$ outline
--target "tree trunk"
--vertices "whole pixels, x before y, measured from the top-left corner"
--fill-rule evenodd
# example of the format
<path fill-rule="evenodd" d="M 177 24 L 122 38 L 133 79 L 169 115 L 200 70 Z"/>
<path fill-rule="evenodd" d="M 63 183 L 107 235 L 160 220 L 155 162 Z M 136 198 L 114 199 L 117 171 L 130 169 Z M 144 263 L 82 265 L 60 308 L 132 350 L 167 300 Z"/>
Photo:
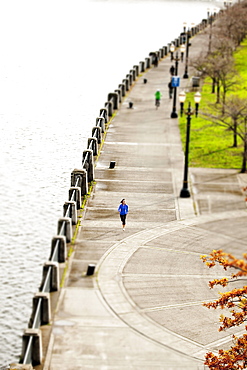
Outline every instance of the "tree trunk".
<path fill-rule="evenodd" d="M 227 89 L 223 88 L 222 100 L 223 106 L 225 106 L 226 96 L 226 90 Z"/>
<path fill-rule="evenodd" d="M 247 168 L 247 137 L 245 138 L 244 147 L 243 157 L 242 164 L 241 173 L 245 173 Z"/>
<path fill-rule="evenodd" d="M 215 91 L 215 78 L 212 78 L 212 92 L 214 95 Z"/>
<path fill-rule="evenodd" d="M 236 148 L 237 146 L 237 122 L 235 119 L 234 123 L 233 132 L 233 147 Z"/>
<path fill-rule="evenodd" d="M 220 102 L 220 86 L 218 82 L 217 83 L 217 93 L 216 104 L 219 104 Z"/>

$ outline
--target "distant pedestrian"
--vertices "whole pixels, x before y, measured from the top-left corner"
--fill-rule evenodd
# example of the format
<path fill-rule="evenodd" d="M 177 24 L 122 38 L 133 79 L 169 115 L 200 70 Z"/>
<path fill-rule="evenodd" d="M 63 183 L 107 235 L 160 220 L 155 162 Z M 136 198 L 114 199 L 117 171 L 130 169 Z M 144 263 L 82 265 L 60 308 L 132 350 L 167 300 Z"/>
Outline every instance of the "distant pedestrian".
<path fill-rule="evenodd" d="M 173 76 L 175 72 L 175 67 L 172 65 L 170 69 L 170 74 Z"/>
<path fill-rule="evenodd" d="M 125 199 L 122 199 L 118 208 L 118 212 L 120 213 L 120 218 L 122 223 L 123 231 L 125 231 L 126 219 L 128 212 L 128 205 L 126 203 Z"/>
<path fill-rule="evenodd" d="M 162 95 L 159 89 L 157 89 L 155 93 L 155 105 L 157 110 L 160 105 L 160 100 Z"/>
<path fill-rule="evenodd" d="M 154 67 L 158 67 L 158 57 L 156 53 L 154 56 L 154 60 L 153 61 Z"/>
<path fill-rule="evenodd" d="M 172 99 L 173 89 L 171 80 L 168 84 L 169 96 L 170 99 Z"/>

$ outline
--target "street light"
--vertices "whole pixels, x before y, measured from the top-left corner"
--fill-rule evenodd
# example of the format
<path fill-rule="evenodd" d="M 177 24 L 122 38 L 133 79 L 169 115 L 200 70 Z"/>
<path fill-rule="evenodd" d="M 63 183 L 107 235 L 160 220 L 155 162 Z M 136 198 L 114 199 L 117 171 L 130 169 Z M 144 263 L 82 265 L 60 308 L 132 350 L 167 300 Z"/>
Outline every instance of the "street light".
<path fill-rule="evenodd" d="M 187 35 L 186 38 L 186 57 L 185 72 L 183 76 L 184 80 L 185 79 L 189 78 L 188 71 L 188 65 L 189 49 L 190 44 L 189 42 L 190 36 L 191 38 L 190 30 L 188 30 L 186 34 Z"/>
<path fill-rule="evenodd" d="M 175 50 L 175 45 L 173 44 L 171 44 L 170 49 L 171 57 L 171 61 L 174 59 L 173 54 Z"/>
<path fill-rule="evenodd" d="M 191 109 L 191 105 L 189 101 L 188 110 L 186 111 L 187 119 L 186 142 L 185 151 L 184 174 L 183 185 L 183 186 L 180 192 L 180 197 L 182 198 L 186 198 L 190 197 L 190 193 L 188 187 L 188 167 L 189 151 L 190 131 L 191 117 L 194 113 Z M 199 105 L 201 99 L 201 95 L 198 91 L 194 96 L 195 106 L 195 115 L 197 118 Z M 179 95 L 180 103 L 183 111 L 183 105 L 186 98 L 186 94 L 182 91 Z"/>
<path fill-rule="evenodd" d="M 171 118 L 177 118 L 178 116 L 176 112 L 176 103 L 177 87 L 175 86 L 173 86 L 173 108 L 171 114 Z M 178 51 L 176 54 L 176 57 L 174 58 L 175 62 L 175 76 L 177 76 L 178 72 L 178 61 L 180 60 L 178 56 Z"/>
<path fill-rule="evenodd" d="M 183 43 L 180 47 L 181 58 L 181 62 L 183 62 L 184 53 L 186 48 L 184 44 Z"/>
<path fill-rule="evenodd" d="M 183 114 L 183 109 L 184 103 L 186 99 L 186 95 L 184 91 L 182 91 L 180 92 L 178 98 L 179 96 L 180 108 L 180 115 L 182 118 Z"/>

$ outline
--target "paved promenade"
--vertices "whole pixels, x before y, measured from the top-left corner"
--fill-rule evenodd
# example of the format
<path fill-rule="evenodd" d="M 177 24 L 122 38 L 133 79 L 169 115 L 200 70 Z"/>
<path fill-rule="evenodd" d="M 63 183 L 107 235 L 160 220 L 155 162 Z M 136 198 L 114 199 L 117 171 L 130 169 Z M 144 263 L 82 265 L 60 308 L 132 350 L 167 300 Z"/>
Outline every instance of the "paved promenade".
<path fill-rule="evenodd" d="M 53 324 L 52 333 L 44 368 L 52 370 L 93 369 L 115 370 L 129 369 L 202 370 L 206 351 L 227 347 L 231 342 L 231 333 L 243 333 L 242 327 L 223 333 L 217 332 L 219 312 L 206 309 L 201 303 L 217 298 L 217 292 L 209 289 L 207 284 L 210 279 L 226 275 L 221 269 L 208 270 L 200 260 L 200 255 L 221 248 L 240 257 L 246 251 L 247 219 L 246 205 L 241 187 L 247 184 L 247 175 L 240 175 L 234 170 L 225 170 L 190 168 L 190 176 L 192 197 L 185 199 L 178 198 L 182 185 L 184 156 L 181 145 L 177 119 L 171 119 L 172 103 L 168 95 L 169 70 L 171 63 L 169 55 L 160 62 L 158 67 L 150 69 L 138 79 L 121 106 L 109 127 L 106 139 L 95 170 L 96 184 L 93 194 L 89 200 L 81 223 L 65 286 L 62 291 Z M 191 40 L 190 56 L 194 56 L 207 46 L 208 36 L 201 34 Z M 126 198 L 129 208 L 126 229 L 123 233 L 117 209 L 121 198 Z M 154 106 L 154 93 L 159 87 L 163 95 L 160 108 L 156 110 Z M 85 277 L 88 263 L 96 263 L 96 272 L 93 277 Z M 185 65 L 179 62 L 179 75 L 183 76 Z M 187 89 L 191 81 L 182 79 L 182 83 Z M 115 169 L 109 169 L 110 160 L 116 162 Z M 129 99 L 134 103 L 133 109 L 128 109 Z M 143 84 L 143 78 L 147 78 L 147 83 Z"/>

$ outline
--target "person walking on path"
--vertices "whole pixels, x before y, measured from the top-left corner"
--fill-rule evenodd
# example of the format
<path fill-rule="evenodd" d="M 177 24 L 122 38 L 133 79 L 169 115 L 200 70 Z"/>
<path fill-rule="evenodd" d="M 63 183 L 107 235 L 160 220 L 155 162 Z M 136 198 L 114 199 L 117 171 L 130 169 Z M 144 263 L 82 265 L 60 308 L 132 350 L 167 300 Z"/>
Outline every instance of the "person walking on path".
<path fill-rule="evenodd" d="M 170 69 L 170 74 L 173 76 L 175 72 L 175 67 L 172 65 Z"/>
<path fill-rule="evenodd" d="M 160 100 L 162 95 L 159 89 L 155 92 L 155 105 L 157 110 L 160 105 Z"/>
<path fill-rule="evenodd" d="M 168 84 L 169 94 L 169 98 L 172 99 L 172 95 L 173 91 L 172 83 L 171 80 Z"/>
<path fill-rule="evenodd" d="M 153 61 L 154 67 L 158 67 L 158 57 L 156 53 L 154 56 L 154 60 Z"/>
<path fill-rule="evenodd" d="M 125 231 L 126 219 L 128 212 L 128 205 L 126 203 L 125 199 L 122 199 L 118 208 L 118 212 L 120 213 L 120 218 L 122 223 L 123 231 Z"/>

